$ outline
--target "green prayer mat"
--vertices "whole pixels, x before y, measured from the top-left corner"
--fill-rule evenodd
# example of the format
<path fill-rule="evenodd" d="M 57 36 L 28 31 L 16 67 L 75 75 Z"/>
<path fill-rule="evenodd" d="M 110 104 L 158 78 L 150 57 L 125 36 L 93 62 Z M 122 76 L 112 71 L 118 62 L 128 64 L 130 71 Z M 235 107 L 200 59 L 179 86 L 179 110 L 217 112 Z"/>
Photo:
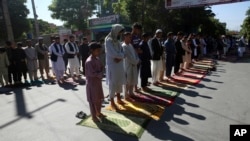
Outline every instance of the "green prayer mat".
<path fill-rule="evenodd" d="M 162 97 L 171 98 L 176 97 L 180 95 L 180 92 L 178 91 L 168 90 L 157 87 L 152 87 L 154 88 L 150 87 L 151 90 L 150 90 L 146 92 L 145 93 L 158 96 Z"/>
<path fill-rule="evenodd" d="M 128 135 L 134 136 L 138 138 L 140 138 L 142 135 L 144 131 L 144 128 L 148 122 L 146 122 L 150 120 L 146 118 L 141 118 L 133 116 L 120 114 L 121 113 L 111 112 L 103 112 L 107 117 L 102 119 L 102 122 L 94 123 L 91 116 L 88 116 L 77 124 L 78 125 L 85 126 L 102 130 L 106 130 L 109 131 L 123 134 Z"/>

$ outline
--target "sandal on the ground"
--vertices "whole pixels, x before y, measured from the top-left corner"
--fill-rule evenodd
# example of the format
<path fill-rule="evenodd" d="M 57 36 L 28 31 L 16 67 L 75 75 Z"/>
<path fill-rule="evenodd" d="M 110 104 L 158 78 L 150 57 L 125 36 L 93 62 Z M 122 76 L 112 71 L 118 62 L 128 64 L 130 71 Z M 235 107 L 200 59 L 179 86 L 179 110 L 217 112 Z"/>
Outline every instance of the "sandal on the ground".
<path fill-rule="evenodd" d="M 78 112 L 77 111 L 76 117 L 82 119 L 86 118 L 87 115 L 85 115 L 87 114 L 82 111 Z"/>

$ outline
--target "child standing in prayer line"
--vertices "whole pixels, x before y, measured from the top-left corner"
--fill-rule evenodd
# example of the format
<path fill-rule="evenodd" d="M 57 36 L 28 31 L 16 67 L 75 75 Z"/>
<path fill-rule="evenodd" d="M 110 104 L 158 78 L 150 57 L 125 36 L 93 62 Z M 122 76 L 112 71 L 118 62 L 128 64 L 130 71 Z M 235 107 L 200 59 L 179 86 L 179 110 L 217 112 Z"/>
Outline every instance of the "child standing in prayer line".
<path fill-rule="evenodd" d="M 96 43 L 97 42 L 91 42 L 89 46 L 91 53 L 91 54 L 86 61 L 85 66 L 86 83 L 86 87 L 87 99 L 89 103 L 91 115 L 92 115 L 92 120 L 95 122 L 100 122 L 102 118 L 107 117 L 101 113 L 102 102 L 104 98 L 103 88 L 102 87 L 102 83 L 103 71 L 104 67 L 98 56 L 101 54 L 101 45 Z"/>
<path fill-rule="evenodd" d="M 124 51 L 125 57 L 124 69 L 126 74 L 126 80 L 125 95 L 125 99 L 129 101 L 133 101 L 130 97 L 134 95 L 133 90 L 133 86 L 137 85 L 138 81 L 138 75 L 137 66 L 139 63 L 139 58 L 136 52 L 131 43 L 132 36 L 130 32 L 125 32 L 124 35 L 124 43 L 122 45 Z"/>

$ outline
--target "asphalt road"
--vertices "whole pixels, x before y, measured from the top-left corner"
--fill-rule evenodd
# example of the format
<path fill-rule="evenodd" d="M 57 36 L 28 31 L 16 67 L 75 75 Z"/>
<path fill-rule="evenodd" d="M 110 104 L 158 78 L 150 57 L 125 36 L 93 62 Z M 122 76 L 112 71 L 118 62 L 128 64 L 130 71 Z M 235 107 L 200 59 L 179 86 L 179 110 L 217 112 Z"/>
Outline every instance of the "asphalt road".
<path fill-rule="evenodd" d="M 77 86 L 69 85 L 62 87 L 56 85 L 46 84 L 39 86 L 33 86 L 28 88 L 16 89 L 8 92 L 0 88 L 0 141 L 78 141 L 82 140 L 89 141 L 108 141 L 112 140 L 123 141 L 154 141 L 158 140 L 177 141 L 229 141 L 229 125 L 234 124 L 250 124 L 250 81 L 250 67 L 249 63 L 243 62 L 232 63 L 219 61 L 217 67 L 217 71 L 207 76 L 197 86 L 190 86 L 186 89 L 182 91 L 181 95 L 176 99 L 175 104 L 167 108 L 159 121 L 151 120 L 140 139 L 133 137 L 115 133 L 75 125 L 81 120 L 75 118 L 75 113 L 82 110 L 89 114 L 88 104 L 85 95 L 85 85 L 83 84 Z M 106 95 L 108 90 L 104 81 L 103 85 Z"/>

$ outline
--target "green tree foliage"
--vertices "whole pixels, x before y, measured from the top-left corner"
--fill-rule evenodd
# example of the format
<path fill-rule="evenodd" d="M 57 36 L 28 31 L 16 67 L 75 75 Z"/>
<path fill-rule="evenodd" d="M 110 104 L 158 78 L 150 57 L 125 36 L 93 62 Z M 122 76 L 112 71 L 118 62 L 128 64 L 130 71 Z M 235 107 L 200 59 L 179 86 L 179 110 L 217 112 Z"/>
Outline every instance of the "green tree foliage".
<path fill-rule="evenodd" d="M 243 34 L 244 35 L 245 33 L 250 40 L 250 8 L 249 8 L 246 13 L 246 17 L 247 16 L 244 20 L 242 25 L 241 26 L 241 34 Z"/>
<path fill-rule="evenodd" d="M 81 30 L 85 29 L 87 25 L 87 21 L 88 17 L 91 17 L 94 13 L 96 6 L 95 4 L 97 3 L 96 0 L 52 0 L 52 4 L 49 6 L 49 10 L 52 11 L 52 18 L 57 19 L 61 19 L 59 20 L 65 21 L 65 26 L 72 29 L 77 29 Z"/>
<path fill-rule="evenodd" d="M 14 38 L 17 39 L 21 38 L 23 33 L 29 31 L 30 27 L 29 21 L 27 19 L 27 15 L 29 14 L 29 10 L 27 8 L 25 4 L 26 2 L 26 0 L 8 0 L 8 5 L 10 17 L 12 25 L 13 30 Z M 6 31 L 4 19 L 0 19 L 0 39 L 5 40 L 7 40 L 7 33 Z M 2 10 L 0 13 L 1 16 L 2 12 Z M 2 7 L 1 4 L 0 7 Z M 1 1 L 0 3 L 2 3 Z"/>
<path fill-rule="evenodd" d="M 154 32 L 156 28 L 161 28 L 165 31 L 171 31 L 176 32 L 181 30 L 187 33 L 196 32 L 205 32 L 211 35 L 221 34 L 225 33 L 225 26 L 219 22 L 220 21 L 214 18 L 215 14 L 212 11 L 210 7 L 204 7 L 186 8 L 170 10 L 165 9 L 164 4 L 165 6 L 165 0 L 140 0 L 136 1 L 132 0 L 120 0 L 116 2 L 113 2 L 112 6 L 113 6 L 114 12 L 120 14 L 122 17 L 127 19 L 130 23 L 137 22 L 142 22 L 144 29 L 144 31 L 149 32 Z M 104 0 L 104 6 L 113 1 L 110 0 Z"/>
<path fill-rule="evenodd" d="M 41 20 L 41 19 L 38 20 L 39 26 L 40 35 L 49 34 L 55 33 L 57 32 L 57 28 L 56 25 L 50 23 L 46 21 Z M 36 34 L 33 32 L 35 32 L 35 28 L 34 19 L 29 19 L 30 24 L 32 25 L 31 28 L 32 26 L 31 31 L 34 33 L 32 34 Z"/>

